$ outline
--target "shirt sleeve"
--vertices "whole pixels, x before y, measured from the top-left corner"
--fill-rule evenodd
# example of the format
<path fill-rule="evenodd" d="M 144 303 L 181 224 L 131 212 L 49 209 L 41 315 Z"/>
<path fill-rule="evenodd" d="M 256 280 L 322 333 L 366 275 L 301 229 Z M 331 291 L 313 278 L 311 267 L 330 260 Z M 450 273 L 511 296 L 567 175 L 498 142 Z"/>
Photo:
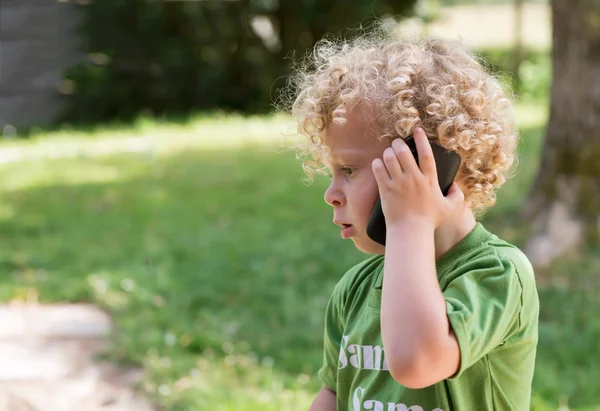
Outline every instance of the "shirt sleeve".
<path fill-rule="evenodd" d="M 344 300 L 343 299 L 341 282 L 336 285 L 328 302 L 325 315 L 324 340 L 324 347 L 323 362 L 321 367 L 318 372 L 319 380 L 328 388 L 334 392 L 337 392 L 337 374 L 340 349 L 342 342 L 344 326 L 344 321 L 342 317 Z"/>
<path fill-rule="evenodd" d="M 446 301 L 448 318 L 459 344 L 461 361 L 459 371 L 449 379 L 456 379 L 468 368 L 494 349 L 504 343 L 520 326 L 520 315 L 522 304 L 522 287 L 518 272 L 511 260 L 492 253 L 469 262 L 456 269 L 450 274 L 453 278 L 443 292 Z"/>

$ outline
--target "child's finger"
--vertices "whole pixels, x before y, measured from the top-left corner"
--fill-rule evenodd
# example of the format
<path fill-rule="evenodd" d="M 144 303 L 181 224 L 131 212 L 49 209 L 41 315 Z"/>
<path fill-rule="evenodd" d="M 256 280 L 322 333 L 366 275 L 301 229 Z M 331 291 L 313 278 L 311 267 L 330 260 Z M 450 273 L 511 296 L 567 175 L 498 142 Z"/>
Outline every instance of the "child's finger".
<path fill-rule="evenodd" d="M 379 187 L 382 187 L 385 182 L 390 180 L 390 177 L 382 160 L 377 158 L 372 161 L 372 169 L 377 183 Z"/>
<path fill-rule="evenodd" d="M 446 196 L 446 199 L 451 203 L 452 209 L 454 209 L 464 202 L 464 194 L 457 184 L 456 182 L 453 182 Z"/>
<path fill-rule="evenodd" d="M 418 154 L 419 164 L 420 169 L 426 176 L 437 179 L 437 173 L 436 166 L 431 145 L 425 133 L 422 128 L 419 127 L 414 130 L 413 137 L 414 138 Z"/>
<path fill-rule="evenodd" d="M 403 173 L 403 169 L 396 155 L 396 153 L 392 147 L 387 147 L 382 156 L 386 168 L 390 178 L 397 178 Z"/>
<path fill-rule="evenodd" d="M 397 138 L 392 142 L 392 146 L 399 162 L 401 168 L 403 172 L 408 173 L 418 173 L 419 168 L 411 151 L 407 144 L 401 138 Z"/>

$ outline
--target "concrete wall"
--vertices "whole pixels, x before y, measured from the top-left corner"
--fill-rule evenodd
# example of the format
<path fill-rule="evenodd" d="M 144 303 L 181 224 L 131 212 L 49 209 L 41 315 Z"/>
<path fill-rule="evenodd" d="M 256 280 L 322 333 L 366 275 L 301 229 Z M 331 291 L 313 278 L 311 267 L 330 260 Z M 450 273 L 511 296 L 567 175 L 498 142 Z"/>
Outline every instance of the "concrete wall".
<path fill-rule="evenodd" d="M 83 57 L 78 52 L 77 36 L 74 32 L 78 23 L 79 14 L 73 2 L 53 0 L 1 0 L 0 5 L 0 136 L 6 124 L 16 127 L 27 125 L 43 125 L 53 120 L 59 111 L 61 102 L 59 88 L 61 84 L 61 71 Z"/>

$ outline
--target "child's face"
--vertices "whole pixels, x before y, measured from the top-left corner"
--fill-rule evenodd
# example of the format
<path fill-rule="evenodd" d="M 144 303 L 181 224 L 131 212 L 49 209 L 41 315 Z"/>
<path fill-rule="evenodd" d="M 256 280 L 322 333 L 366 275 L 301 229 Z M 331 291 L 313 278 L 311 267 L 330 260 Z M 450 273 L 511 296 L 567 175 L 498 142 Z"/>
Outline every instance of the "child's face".
<path fill-rule="evenodd" d="M 366 230 L 371 213 L 378 196 L 378 187 L 370 165 L 374 159 L 381 156 L 387 145 L 373 137 L 368 131 L 370 124 L 368 117 L 360 109 L 355 109 L 348 117 L 348 121 L 343 125 L 332 124 L 327 129 L 323 140 L 330 150 L 330 155 L 325 161 L 332 174 L 331 182 L 324 195 L 325 202 L 333 207 L 333 223 L 340 225 L 342 238 L 351 238 L 358 249 L 368 254 L 384 254 L 385 247 L 375 242 L 368 237 Z"/>

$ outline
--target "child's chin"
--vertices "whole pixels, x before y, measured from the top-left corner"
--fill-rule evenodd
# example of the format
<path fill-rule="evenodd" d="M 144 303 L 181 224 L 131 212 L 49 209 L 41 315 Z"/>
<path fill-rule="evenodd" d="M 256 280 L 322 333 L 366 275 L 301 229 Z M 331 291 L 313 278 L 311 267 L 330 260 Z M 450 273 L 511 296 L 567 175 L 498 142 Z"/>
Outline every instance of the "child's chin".
<path fill-rule="evenodd" d="M 385 250 L 385 247 L 367 237 L 366 238 L 358 237 L 350 237 L 354 243 L 356 248 L 361 251 L 367 254 L 384 254 Z"/>

